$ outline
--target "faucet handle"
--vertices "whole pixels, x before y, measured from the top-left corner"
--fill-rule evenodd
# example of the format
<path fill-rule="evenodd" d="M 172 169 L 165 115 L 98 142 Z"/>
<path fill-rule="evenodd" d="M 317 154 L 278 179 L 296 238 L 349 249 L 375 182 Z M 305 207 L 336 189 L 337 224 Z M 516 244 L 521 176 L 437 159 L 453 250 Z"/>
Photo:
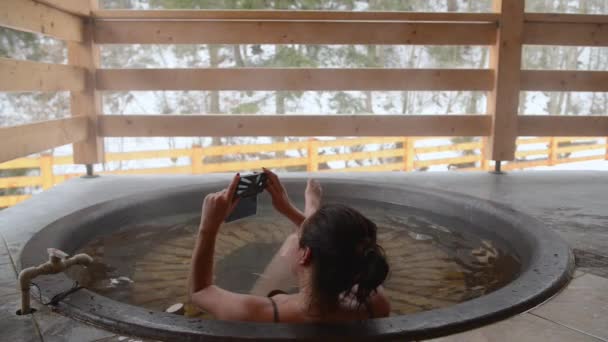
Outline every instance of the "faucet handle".
<path fill-rule="evenodd" d="M 54 248 L 47 248 L 47 252 L 49 256 L 50 257 L 52 258 L 65 259 L 69 256 L 68 254 L 58 249 Z"/>

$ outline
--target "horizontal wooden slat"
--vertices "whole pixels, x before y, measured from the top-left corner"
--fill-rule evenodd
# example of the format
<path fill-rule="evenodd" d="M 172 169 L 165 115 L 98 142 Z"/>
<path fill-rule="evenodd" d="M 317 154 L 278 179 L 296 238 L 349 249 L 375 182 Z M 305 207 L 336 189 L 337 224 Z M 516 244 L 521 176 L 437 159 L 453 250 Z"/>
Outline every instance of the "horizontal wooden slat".
<path fill-rule="evenodd" d="M 478 149 L 482 148 L 482 144 L 478 141 L 479 142 L 461 143 L 448 145 L 436 146 L 421 147 L 415 148 L 415 154 L 434 153 L 452 151 L 456 151 L 471 150 Z"/>
<path fill-rule="evenodd" d="M 608 92 L 608 72 L 598 71 L 566 71 L 544 70 L 523 70 L 521 77 L 521 90 L 528 91 L 569 91 L 592 92 Z"/>
<path fill-rule="evenodd" d="M 541 150 L 532 150 L 520 151 L 516 152 L 516 158 L 531 156 L 542 155 L 547 155 L 551 152 L 549 150 L 545 149 Z"/>
<path fill-rule="evenodd" d="M 435 21 L 446 22 L 497 22 L 499 17 L 498 13 L 465 13 L 443 12 L 409 12 L 387 11 L 380 12 L 364 11 L 322 11 L 308 10 L 304 11 L 298 10 L 285 11 L 279 10 L 98 10 L 93 12 L 93 16 L 98 20 L 125 19 L 149 20 L 156 19 L 191 20 L 318 20 L 390 21 L 422 21 L 431 22 Z"/>
<path fill-rule="evenodd" d="M 548 138 L 527 138 L 523 139 L 521 138 L 517 140 L 517 145 L 521 145 L 538 144 L 546 144 L 550 142 L 550 139 Z"/>
<path fill-rule="evenodd" d="M 322 155 L 318 156 L 318 162 L 343 161 L 357 160 L 364 159 L 388 158 L 393 157 L 400 157 L 404 155 L 404 151 L 400 149 L 398 150 L 392 150 L 370 151 L 359 152 L 344 154 L 340 154 Z"/>
<path fill-rule="evenodd" d="M 316 142 L 318 147 L 346 147 L 363 145 L 374 144 L 392 144 L 402 142 L 393 137 L 392 138 L 378 137 L 368 137 L 364 138 L 344 139 L 320 140 Z"/>
<path fill-rule="evenodd" d="M 555 136 L 586 136 L 591 137 L 608 136 L 608 116 L 568 116 L 546 115 L 520 115 L 518 120 L 519 136 L 544 136 L 548 137 Z"/>
<path fill-rule="evenodd" d="M 267 144 L 242 145 L 228 146 L 212 146 L 203 148 L 203 155 L 208 156 L 239 154 L 252 153 L 262 153 L 291 150 L 304 149 L 308 147 L 308 142 L 304 141 L 300 142 L 290 142 Z"/>
<path fill-rule="evenodd" d="M 211 68 L 207 69 L 105 69 L 97 71 L 97 89 L 113 91 L 146 90 L 287 90 L 299 91 L 370 90 L 489 90 L 493 83 L 493 71 L 483 69 L 381 69 L 377 68 L 361 69 L 307 69 L 285 68 L 238 68 L 224 69 Z"/>
<path fill-rule="evenodd" d="M 101 172 L 101 174 L 187 174 L 191 173 L 192 169 L 190 166 L 185 166 L 181 167 L 175 167 L 153 168 L 130 169 L 128 170 L 117 170 Z"/>
<path fill-rule="evenodd" d="M 0 170 L 14 169 L 33 168 L 37 168 L 41 165 L 40 164 L 39 160 L 35 158 L 19 158 L 21 159 L 17 159 L 2 163 L 0 163 Z"/>
<path fill-rule="evenodd" d="M 45 4 L 49 6 L 60 10 L 66 12 L 74 14 L 81 16 L 90 16 L 90 0 L 36 0 L 37 2 Z"/>
<path fill-rule="evenodd" d="M 95 27 L 95 41 L 99 44 L 412 44 L 435 45 L 492 45 L 496 39 L 496 23 L 447 23 L 413 22 L 333 21 L 224 20 L 192 21 L 157 20 L 152 21 L 97 21 Z"/>
<path fill-rule="evenodd" d="M 601 149 L 606 149 L 606 145 L 604 144 L 595 144 L 593 145 L 569 146 L 565 147 L 561 147 L 557 148 L 557 153 L 577 152 L 580 151 L 589 151 Z"/>
<path fill-rule="evenodd" d="M 52 92 L 69 90 L 74 91 L 79 91 L 84 89 L 85 79 L 85 71 L 81 68 L 66 65 L 42 63 L 9 59 L 0 57 L 0 91 L 35 91 Z"/>
<path fill-rule="evenodd" d="M 320 170 L 322 172 L 370 172 L 393 171 L 399 171 L 403 169 L 403 162 L 399 163 L 391 163 L 375 165 L 361 166 L 349 167 L 336 169 L 332 169 Z"/>
<path fill-rule="evenodd" d="M 120 153 L 107 153 L 105 156 L 105 161 L 108 162 L 118 161 L 133 160 L 156 159 L 169 158 L 190 157 L 190 149 L 173 149 L 171 150 L 147 151 L 119 152 Z"/>
<path fill-rule="evenodd" d="M 608 24 L 602 24 L 588 23 L 584 24 L 564 23 L 538 23 L 532 22 L 524 24 L 524 31 L 523 36 L 524 44 L 539 45 L 587 46 L 608 46 Z"/>
<path fill-rule="evenodd" d="M 525 22 L 537 22 L 546 23 L 550 22 L 563 23 L 589 23 L 604 24 L 608 24 L 608 15 L 600 15 L 578 14 L 554 13 L 525 13 Z"/>
<path fill-rule="evenodd" d="M 274 168 L 306 165 L 308 160 L 307 158 L 287 158 L 283 159 L 257 160 L 247 161 L 227 162 L 208 164 L 203 164 L 203 170 L 206 172 L 224 172 L 233 171 L 254 170 L 258 170 L 262 167 L 270 168 Z"/>
<path fill-rule="evenodd" d="M 38 176 L 31 177 L 27 176 L 23 176 L 21 177 L 0 177 L 0 189 L 25 187 L 30 186 L 40 186 L 42 182 L 42 178 Z"/>
<path fill-rule="evenodd" d="M 486 136 L 490 131 L 491 117 L 483 115 L 443 115 L 437 116 L 415 115 L 333 115 L 329 116 L 311 115 L 188 115 L 181 116 L 168 115 L 104 115 L 99 118 L 99 127 L 101 136 L 111 137 L 198 136 L 315 136 L 462 136 Z"/>
<path fill-rule="evenodd" d="M 427 160 L 420 160 L 414 161 L 415 168 L 426 167 L 435 165 L 458 164 L 473 162 L 480 161 L 482 156 L 478 155 L 471 155 L 469 156 L 465 156 L 450 158 L 435 159 Z"/>
<path fill-rule="evenodd" d="M 9 207 L 26 200 L 32 196 L 30 195 L 16 195 L 12 196 L 0 196 L 0 208 L 5 207 Z"/>
<path fill-rule="evenodd" d="M 511 162 L 503 166 L 502 165 L 502 169 L 506 171 L 511 170 L 521 169 L 534 167 L 545 166 L 549 166 L 548 161 L 549 160 L 545 158 L 540 160 L 525 161 Z"/>
<path fill-rule="evenodd" d="M 82 19 L 74 15 L 59 10 L 41 3 L 38 3 L 31 0 L 2 0 L 0 3 L 0 26 L 12 28 L 18 30 L 43 34 L 60 39 L 74 41 L 82 41 L 83 24 Z"/>
<path fill-rule="evenodd" d="M 0 162 L 6 161 L 31 154 L 41 152 L 56 147 L 84 140 L 87 136 L 87 118 L 83 117 L 73 117 L 69 118 L 9 127 L 0 128 L 0 158 Z"/>

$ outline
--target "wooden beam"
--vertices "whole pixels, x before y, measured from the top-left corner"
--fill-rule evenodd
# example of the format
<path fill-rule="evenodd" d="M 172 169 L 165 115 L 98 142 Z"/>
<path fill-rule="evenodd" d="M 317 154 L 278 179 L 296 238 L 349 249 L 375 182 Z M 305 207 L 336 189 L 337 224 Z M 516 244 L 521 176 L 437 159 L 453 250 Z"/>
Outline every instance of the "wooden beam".
<path fill-rule="evenodd" d="M 524 136 L 554 137 L 561 136 L 601 137 L 608 135 L 608 116 L 569 116 L 547 115 L 522 115 L 519 119 L 519 135 Z"/>
<path fill-rule="evenodd" d="M 36 153 L 60 146 L 83 140 L 87 138 L 87 119 L 82 116 L 77 118 L 68 118 L 16 126 L 6 127 L 0 128 L 0 155 L 0 162 L 6 161 Z"/>
<path fill-rule="evenodd" d="M 570 23 L 541 23 L 534 22 L 525 24 L 524 35 L 524 43 L 532 45 L 551 45 L 574 46 L 608 46 L 608 23 L 584 23 L 580 24 Z"/>
<path fill-rule="evenodd" d="M 591 92 L 608 92 L 608 72 L 598 71 L 565 71 L 543 70 L 523 70 L 521 78 L 521 90 L 530 91 L 568 91 Z"/>
<path fill-rule="evenodd" d="M 85 75 L 86 81 L 85 88 L 80 91 L 75 91 L 70 94 L 71 108 L 71 113 L 73 117 L 82 116 L 87 118 L 88 127 L 87 129 L 89 133 L 86 140 L 73 145 L 74 162 L 78 164 L 92 164 L 104 162 L 104 145 L 103 138 L 99 137 L 97 131 L 97 118 L 102 112 L 102 96 L 100 92 L 95 89 L 95 77 L 96 71 L 100 64 L 100 53 L 98 47 L 93 40 L 93 22 L 87 22 L 84 27 L 82 42 L 72 42 L 68 43 L 68 60 L 69 64 L 81 67 L 85 70 Z M 96 8 L 97 4 L 95 0 L 89 2 L 92 8 Z"/>
<path fill-rule="evenodd" d="M 264 10 L 98 10 L 93 12 L 93 17 L 100 20 L 124 19 L 137 20 L 156 20 L 160 19 L 169 20 L 303 20 L 378 21 L 414 21 L 437 22 L 498 22 L 499 15 L 495 13 L 465 13 L 443 12 L 409 12 L 387 11 L 382 12 L 362 11 L 336 11 Z"/>
<path fill-rule="evenodd" d="M 208 68 L 207 69 L 102 69 L 97 71 L 97 89 L 117 91 L 140 90 L 302 90 L 321 90 L 325 91 L 340 90 L 490 90 L 493 83 L 493 71 L 484 69 L 382 69 L 378 68 L 362 69 L 324 69 L 268 68 Z"/>
<path fill-rule="evenodd" d="M 524 15 L 525 0 L 494 0 L 495 10 L 501 13 L 502 18 L 495 45 L 491 47 L 490 67 L 495 70 L 494 89 L 488 94 L 488 112 L 493 118 L 491 136 L 489 143 L 490 159 L 495 160 L 513 160 L 515 157 L 519 100 L 522 47 L 522 39 Z"/>
<path fill-rule="evenodd" d="M 149 137 L 208 136 L 212 137 L 237 136 L 373 136 L 479 136 L 489 135 L 491 118 L 485 115 L 443 115 L 439 116 L 373 115 L 238 115 L 106 115 L 100 117 L 99 126 L 101 135 L 105 137 Z"/>
<path fill-rule="evenodd" d="M 413 22 L 331 21 L 225 20 L 193 21 L 157 20 L 155 21 L 96 21 L 95 29 L 95 41 L 100 44 L 412 44 L 435 45 L 489 45 L 495 42 L 496 23 L 445 23 Z"/>
<path fill-rule="evenodd" d="M 37 2 L 43 3 L 51 7 L 58 9 L 62 11 L 81 16 L 90 16 L 91 13 L 88 0 L 34 0 Z"/>
<path fill-rule="evenodd" d="M 603 24 L 608 24 L 608 15 L 600 15 L 578 14 L 554 13 L 525 13 L 525 19 L 526 23 L 530 22 L 551 23 L 580 23 Z"/>
<path fill-rule="evenodd" d="M 81 18 L 46 5 L 30 0 L 11 0 L 13 1 L 2 0 L 0 3 L 0 26 L 6 27 L 18 30 L 42 34 L 64 40 L 73 41 L 82 41 L 82 28 L 83 22 Z"/>
<path fill-rule="evenodd" d="M 67 65 L 40 63 L 36 62 L 15 60 L 0 57 L 0 91 L 33 91 L 52 92 L 68 90 L 78 91 L 84 89 L 85 79 L 84 69 Z"/>

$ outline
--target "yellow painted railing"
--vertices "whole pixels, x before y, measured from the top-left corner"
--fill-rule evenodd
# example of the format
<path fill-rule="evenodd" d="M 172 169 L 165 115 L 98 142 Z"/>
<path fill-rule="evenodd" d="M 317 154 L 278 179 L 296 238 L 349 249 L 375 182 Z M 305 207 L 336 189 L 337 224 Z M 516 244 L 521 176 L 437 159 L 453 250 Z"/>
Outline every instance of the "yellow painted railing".
<path fill-rule="evenodd" d="M 364 171 L 408 171 L 423 170 L 430 167 L 446 165 L 448 169 L 465 170 L 488 170 L 489 166 L 484 156 L 486 149 L 484 140 L 433 146 L 416 146 L 416 142 L 429 139 L 399 138 L 357 138 L 353 139 L 315 140 L 266 144 L 238 145 L 203 147 L 197 146 L 187 149 L 162 150 L 112 153 L 106 153 L 106 162 L 142 160 L 190 158 L 190 165 L 154 168 L 120 169 L 101 172 L 103 174 L 193 174 L 258 170 L 262 167 L 283 169 L 289 168 L 301 171 L 315 172 Z M 505 165 L 503 170 L 511 170 L 583 161 L 608 159 L 608 142 L 599 144 L 597 140 L 586 138 L 522 138 L 517 141 L 519 147 L 535 144 L 544 147 L 537 149 L 520 148 L 516 155 L 519 160 Z M 80 174 L 57 174 L 52 171 L 55 165 L 74 165 L 72 156 L 53 156 L 49 154 L 43 154 L 38 157 L 23 158 L 0 164 L 0 170 L 23 169 L 39 169 L 39 176 L 0 177 L 0 189 L 11 189 L 24 188 L 25 194 L 0 196 L 0 207 L 8 207 L 27 199 L 34 190 L 47 189 L 70 178 L 80 176 Z M 340 153 L 330 148 L 377 145 L 374 151 L 352 151 L 348 153 Z M 240 156 L 279 152 L 281 156 L 267 159 L 245 160 L 235 160 Z M 602 150 L 601 154 L 578 157 L 569 157 L 571 152 Z M 351 165 L 354 161 L 373 160 L 365 165 Z M 286 151 L 298 151 L 298 156 L 285 156 Z M 447 152 L 459 156 L 437 155 Z"/>

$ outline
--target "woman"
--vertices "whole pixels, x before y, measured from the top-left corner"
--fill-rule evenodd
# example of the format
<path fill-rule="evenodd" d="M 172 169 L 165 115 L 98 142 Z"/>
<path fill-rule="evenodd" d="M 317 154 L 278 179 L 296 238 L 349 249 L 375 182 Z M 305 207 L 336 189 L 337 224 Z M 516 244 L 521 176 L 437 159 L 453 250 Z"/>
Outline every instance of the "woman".
<path fill-rule="evenodd" d="M 302 214 L 290 201 L 284 188 L 275 173 L 263 170 L 268 176 L 267 191 L 271 194 L 273 206 L 296 225 L 296 231 L 288 237 L 266 273 L 280 278 L 280 273 L 290 269 L 297 280 L 299 291 L 294 294 L 287 294 L 277 290 L 273 296 L 248 295 L 230 292 L 213 285 L 213 259 L 215 240 L 222 223 L 236 205 L 233 196 L 239 181 L 239 173 L 235 176 L 227 189 L 206 196 L 203 204 L 200 228 L 192 260 L 191 279 L 191 302 L 221 320 L 292 323 L 315 322 L 340 322 L 389 316 L 390 305 L 383 293 L 381 286 L 387 276 L 389 268 L 382 249 L 376 242 L 376 225 L 354 209 L 340 205 L 321 205 L 321 188 L 317 182 L 309 180 L 305 193 L 305 210 Z M 272 283 L 258 286 L 257 292 Z"/>

